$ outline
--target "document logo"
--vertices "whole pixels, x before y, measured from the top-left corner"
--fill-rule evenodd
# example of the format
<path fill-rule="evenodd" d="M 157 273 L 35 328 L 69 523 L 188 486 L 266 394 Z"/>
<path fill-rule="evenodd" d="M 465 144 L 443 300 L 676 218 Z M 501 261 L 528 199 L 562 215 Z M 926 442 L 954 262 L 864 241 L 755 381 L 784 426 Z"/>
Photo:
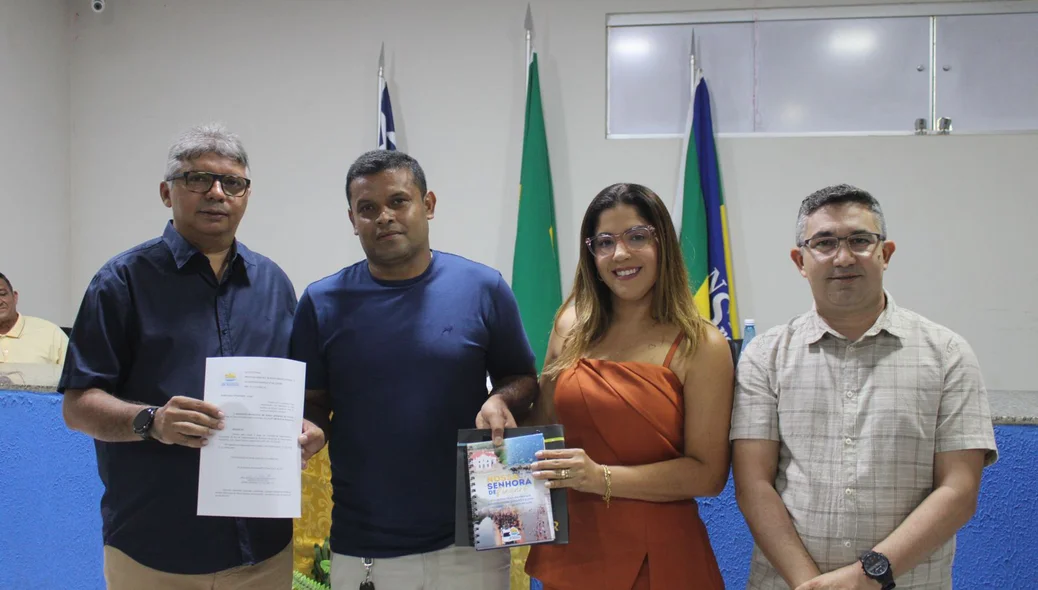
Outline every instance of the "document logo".
<path fill-rule="evenodd" d="M 221 386 L 230 387 L 237 387 L 239 384 L 237 380 L 236 374 L 232 372 L 229 372 L 224 374 L 224 380 Z"/>

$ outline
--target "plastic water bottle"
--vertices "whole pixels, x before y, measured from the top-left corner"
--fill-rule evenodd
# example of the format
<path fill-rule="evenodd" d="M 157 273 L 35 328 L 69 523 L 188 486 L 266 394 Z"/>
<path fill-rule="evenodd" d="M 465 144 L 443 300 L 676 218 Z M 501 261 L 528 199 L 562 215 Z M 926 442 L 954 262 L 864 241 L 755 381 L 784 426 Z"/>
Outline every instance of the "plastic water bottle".
<path fill-rule="evenodd" d="M 744 351 L 756 334 L 755 325 L 755 320 L 751 319 L 746 319 L 744 323 L 742 338 L 742 344 L 741 349 Z"/>

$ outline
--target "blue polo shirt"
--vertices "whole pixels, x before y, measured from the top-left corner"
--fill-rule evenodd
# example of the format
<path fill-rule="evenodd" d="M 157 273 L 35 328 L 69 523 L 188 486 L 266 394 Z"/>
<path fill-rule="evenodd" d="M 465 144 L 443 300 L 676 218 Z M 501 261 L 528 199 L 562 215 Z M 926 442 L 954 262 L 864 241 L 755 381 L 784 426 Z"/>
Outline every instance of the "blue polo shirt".
<path fill-rule="evenodd" d="M 114 257 L 99 270 L 88 287 L 74 324 L 58 390 L 98 388 L 122 399 L 160 407 L 176 395 L 203 399 L 206 357 L 231 356 L 287 357 L 296 299 L 291 281 L 275 263 L 236 242 L 228 268 L 218 283 L 207 258 L 184 239 L 169 222 L 162 235 Z M 117 548 L 147 567 L 180 575 L 210 573 L 265 560 L 286 547 L 292 539 L 292 519 L 249 519 L 196 516 L 200 450 L 151 440 L 120 443 L 95 442 L 99 474 L 105 488 L 101 503 L 104 544 Z"/>
<path fill-rule="evenodd" d="M 307 388 L 329 391 L 334 412 L 329 445 L 333 492 L 331 547 L 335 553 L 365 557 L 389 557 L 433 551 L 452 545 L 454 534 L 455 455 L 458 429 L 474 427 L 475 418 L 487 397 L 486 378 L 536 374 L 533 353 L 524 332 L 513 293 L 498 271 L 455 255 L 434 250 L 431 265 L 422 275 L 406 281 L 384 281 L 373 278 L 365 260 L 310 285 L 300 298 L 292 332 L 292 358 L 307 362 Z"/>

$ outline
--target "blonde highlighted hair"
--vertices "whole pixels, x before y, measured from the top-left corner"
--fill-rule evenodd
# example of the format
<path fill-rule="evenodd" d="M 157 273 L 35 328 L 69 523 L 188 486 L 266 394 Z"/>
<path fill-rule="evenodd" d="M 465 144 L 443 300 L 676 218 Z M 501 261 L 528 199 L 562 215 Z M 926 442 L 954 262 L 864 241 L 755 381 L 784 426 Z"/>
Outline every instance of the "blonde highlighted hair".
<path fill-rule="evenodd" d="M 585 245 L 585 240 L 594 236 L 601 213 L 620 205 L 632 205 L 646 222 L 654 227 L 658 246 L 657 279 L 653 288 L 651 310 L 653 319 L 661 323 L 678 327 L 685 336 L 687 350 L 693 353 L 704 335 L 705 321 L 696 308 L 678 238 L 670 215 L 662 200 L 651 190 L 639 184 L 619 183 L 605 188 L 591 202 L 583 218 L 580 235 L 581 249 L 572 291 L 555 316 L 556 325 L 563 312 L 571 305 L 575 308 L 576 320 L 568 334 L 561 334 L 565 339 L 560 355 L 543 370 L 545 375 L 555 379 L 563 370 L 573 367 L 605 334 L 613 319 L 612 292 L 606 284 L 600 280 L 593 255 Z"/>

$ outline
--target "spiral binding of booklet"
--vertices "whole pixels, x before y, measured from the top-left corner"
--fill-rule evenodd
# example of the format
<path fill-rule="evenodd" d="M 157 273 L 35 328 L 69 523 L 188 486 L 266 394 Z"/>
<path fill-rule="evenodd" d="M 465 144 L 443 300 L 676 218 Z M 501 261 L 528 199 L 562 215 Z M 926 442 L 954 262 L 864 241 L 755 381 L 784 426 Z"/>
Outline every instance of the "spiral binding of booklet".
<path fill-rule="evenodd" d="M 470 488 L 472 526 L 471 537 L 474 546 L 479 546 L 479 528 L 480 521 L 478 517 L 476 498 L 477 500 L 476 480 L 473 478 L 469 478 Z M 472 456 L 469 455 L 468 467 L 469 473 L 473 473 L 474 467 Z"/>

